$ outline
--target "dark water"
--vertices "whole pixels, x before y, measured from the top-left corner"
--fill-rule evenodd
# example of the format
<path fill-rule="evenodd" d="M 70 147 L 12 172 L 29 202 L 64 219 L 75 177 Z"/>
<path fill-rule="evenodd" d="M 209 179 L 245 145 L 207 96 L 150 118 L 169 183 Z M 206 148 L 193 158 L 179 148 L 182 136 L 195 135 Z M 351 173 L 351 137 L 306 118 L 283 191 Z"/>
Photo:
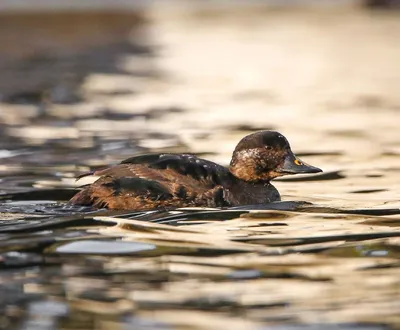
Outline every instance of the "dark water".
<path fill-rule="evenodd" d="M 147 44 L 130 50 L 123 47 L 123 56 L 111 65 L 125 67 L 127 72 L 91 73 L 80 93 L 82 98 L 69 103 L 21 101 L 21 94 L 0 105 L 0 329 L 396 329 L 400 328 L 400 253 L 399 164 L 400 148 L 397 117 L 400 106 L 397 90 L 400 82 L 397 42 L 400 29 L 398 17 L 393 15 L 350 12 L 342 15 L 293 13 L 265 16 L 255 13 L 245 13 L 241 16 L 181 17 L 162 15 L 156 11 L 151 15 L 156 32 L 153 42 L 163 46 L 164 52 Z M 275 180 L 284 201 L 261 206 L 246 206 L 223 210 L 211 209 L 184 209 L 168 212 L 119 212 L 71 206 L 65 202 L 79 189 L 74 177 L 88 170 L 115 163 L 140 152 L 190 151 L 227 165 L 234 146 L 241 137 L 260 128 L 275 128 L 287 136 L 295 152 L 304 160 L 324 169 L 324 173 Z M 207 52 L 198 52 L 209 43 L 215 45 Z M 228 49 L 230 53 L 230 65 L 225 64 Z M 358 41 L 365 35 L 369 35 L 367 43 Z"/>

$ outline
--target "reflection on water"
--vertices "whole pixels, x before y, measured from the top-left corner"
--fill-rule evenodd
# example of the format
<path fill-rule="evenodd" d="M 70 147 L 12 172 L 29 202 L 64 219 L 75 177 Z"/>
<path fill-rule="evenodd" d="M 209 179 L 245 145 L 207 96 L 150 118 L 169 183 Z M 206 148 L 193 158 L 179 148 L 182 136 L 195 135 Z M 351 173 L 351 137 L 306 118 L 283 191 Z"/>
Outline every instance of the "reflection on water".
<path fill-rule="evenodd" d="M 397 41 L 400 37 L 400 21 L 397 14 L 357 12 L 336 13 L 272 12 L 251 12 L 211 15 L 204 13 L 188 17 L 170 12 L 162 16 L 156 7 L 151 15 L 156 33 L 152 38 L 164 50 L 152 58 L 133 53 L 126 54 L 119 64 L 134 75 L 90 74 L 82 89 L 84 101 L 74 104 L 48 104 L 45 112 L 30 104 L 1 104 L 0 119 L 0 329 L 222 329 L 396 329 L 400 327 L 400 212 L 398 123 L 395 118 L 400 108 L 397 87 L 400 83 Z M 140 152 L 195 152 L 226 165 L 236 142 L 251 131 L 273 127 L 287 136 L 295 152 L 306 161 L 324 169 L 324 174 L 287 177 L 275 181 L 284 201 L 260 206 L 243 206 L 224 210 L 191 208 L 172 211 L 136 212 L 119 212 L 71 206 L 64 203 L 77 191 L 75 177 L 89 169 L 111 164 Z M 164 74 L 146 76 L 134 74 L 142 64 Z"/>

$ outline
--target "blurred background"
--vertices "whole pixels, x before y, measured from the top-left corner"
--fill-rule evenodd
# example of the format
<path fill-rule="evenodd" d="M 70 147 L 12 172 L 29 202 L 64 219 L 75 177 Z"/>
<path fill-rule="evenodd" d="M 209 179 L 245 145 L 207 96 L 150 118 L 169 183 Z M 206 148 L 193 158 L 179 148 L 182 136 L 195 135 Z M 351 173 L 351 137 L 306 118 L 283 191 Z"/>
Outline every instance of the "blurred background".
<path fill-rule="evenodd" d="M 3 144 L 11 140 L 3 149 L 43 146 L 44 141 L 56 143 L 63 147 L 99 147 L 121 151 L 127 147 L 114 142 L 133 143 L 134 147 L 155 148 L 181 147 L 196 152 L 215 152 L 221 162 L 227 162 L 234 145 L 247 131 L 271 128 L 280 130 L 286 135 L 294 148 L 312 151 L 340 150 L 370 159 L 371 153 L 398 147 L 392 136 L 398 125 L 395 119 L 400 103 L 398 90 L 400 75 L 399 14 L 396 1 L 142 1 L 36 1 L 4 1 L 0 2 L 0 70 L 1 130 Z"/>
<path fill-rule="evenodd" d="M 157 1 L 145 0 L 0 0 L 0 194 L 35 192 L 25 204 L 12 199 L 0 204 L 0 256 L 0 328 L 8 329 L 15 319 L 21 320 L 17 329 L 56 329 L 58 320 L 65 318 L 62 329 L 172 329 L 223 329 L 263 329 L 262 324 L 281 329 L 323 329 L 399 329 L 399 190 L 400 32 L 400 1 L 394 0 Z M 194 222 L 195 233 L 159 227 L 148 221 L 137 228 L 75 229 L 65 218 L 35 220 L 35 216 L 57 212 L 74 193 L 75 177 L 90 169 L 115 163 L 142 152 L 192 152 L 227 166 L 234 146 L 245 134 L 262 129 L 276 129 L 287 137 L 295 153 L 307 162 L 325 170 L 316 177 L 290 177 L 275 181 L 283 199 L 314 202 L 320 213 L 270 212 L 223 222 Z M 82 245 L 59 249 L 59 243 L 81 243 L 85 239 L 101 240 L 101 245 Z M 42 220 L 63 229 L 41 231 Z M 147 323 L 134 315 L 151 319 L 157 323 Z M 130 248 L 113 244 L 124 240 Z M 341 216 L 343 207 L 352 215 Z M 295 326 L 299 322 L 317 327 Z M 343 235 L 357 235 L 347 241 Z M 50 201 L 52 206 L 38 206 Z M 72 223 L 77 226 L 83 217 Z"/>

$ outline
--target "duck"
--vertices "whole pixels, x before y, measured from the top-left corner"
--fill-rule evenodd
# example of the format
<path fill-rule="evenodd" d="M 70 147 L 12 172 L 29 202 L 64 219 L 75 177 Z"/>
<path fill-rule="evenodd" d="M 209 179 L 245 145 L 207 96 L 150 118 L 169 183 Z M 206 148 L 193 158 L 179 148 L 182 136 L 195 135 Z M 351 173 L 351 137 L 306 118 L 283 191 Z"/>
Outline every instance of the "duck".
<path fill-rule="evenodd" d="M 320 168 L 309 165 L 298 158 L 292 151 L 288 140 L 279 132 L 268 130 L 256 132 L 246 136 L 240 140 L 233 152 L 229 167 L 225 167 L 211 161 L 200 158 L 193 154 L 183 154 L 165 153 L 140 155 L 129 158 L 116 165 L 83 174 L 79 178 L 91 175 L 99 178 L 94 183 L 85 186 L 70 200 L 70 204 L 117 210 L 129 210 L 142 211 L 158 209 L 166 210 L 187 207 L 208 207 L 219 208 L 249 205 L 265 204 L 282 200 L 280 194 L 276 188 L 271 184 L 271 180 L 284 175 L 314 173 L 323 172 Z"/>

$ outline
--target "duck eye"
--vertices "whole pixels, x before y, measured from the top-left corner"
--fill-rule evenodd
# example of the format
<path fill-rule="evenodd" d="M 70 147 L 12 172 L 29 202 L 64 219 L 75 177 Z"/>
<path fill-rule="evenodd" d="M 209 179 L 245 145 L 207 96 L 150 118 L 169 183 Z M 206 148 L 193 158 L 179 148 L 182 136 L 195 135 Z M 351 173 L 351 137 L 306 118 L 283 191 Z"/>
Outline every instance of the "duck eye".
<path fill-rule="evenodd" d="M 299 165 L 303 165 L 303 163 L 297 159 L 295 159 L 294 162 L 295 164 L 301 166 Z"/>

